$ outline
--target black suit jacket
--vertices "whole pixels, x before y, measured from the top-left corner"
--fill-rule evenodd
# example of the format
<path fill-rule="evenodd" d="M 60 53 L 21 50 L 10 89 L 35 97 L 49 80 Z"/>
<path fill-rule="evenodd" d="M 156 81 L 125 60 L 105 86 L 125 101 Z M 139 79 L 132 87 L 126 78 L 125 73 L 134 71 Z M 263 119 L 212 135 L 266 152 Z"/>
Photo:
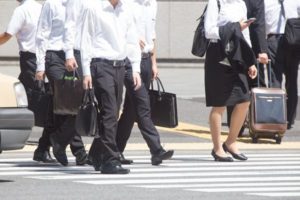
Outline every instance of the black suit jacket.
<path fill-rule="evenodd" d="M 268 48 L 266 39 L 265 20 L 264 0 L 244 0 L 247 7 L 247 16 L 248 18 L 255 17 L 256 21 L 251 24 L 249 28 L 250 30 L 250 37 L 252 44 L 253 50 L 256 56 L 257 57 L 259 53 L 266 53 L 268 52 Z"/>

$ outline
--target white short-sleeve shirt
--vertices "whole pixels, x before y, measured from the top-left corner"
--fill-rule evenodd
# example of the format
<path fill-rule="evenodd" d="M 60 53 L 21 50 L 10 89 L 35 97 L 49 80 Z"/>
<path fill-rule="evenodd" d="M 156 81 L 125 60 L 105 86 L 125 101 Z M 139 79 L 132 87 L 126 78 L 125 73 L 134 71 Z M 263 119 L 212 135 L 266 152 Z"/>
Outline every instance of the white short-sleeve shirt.
<path fill-rule="evenodd" d="M 37 26 L 42 6 L 34 0 L 25 0 L 21 2 L 20 6 L 19 6 L 15 9 L 6 31 L 6 33 L 10 34 L 11 35 L 15 35 L 17 39 L 20 51 L 24 51 L 24 52 L 28 51 L 34 53 L 35 53 L 36 48 L 35 47 L 35 41 Z"/>

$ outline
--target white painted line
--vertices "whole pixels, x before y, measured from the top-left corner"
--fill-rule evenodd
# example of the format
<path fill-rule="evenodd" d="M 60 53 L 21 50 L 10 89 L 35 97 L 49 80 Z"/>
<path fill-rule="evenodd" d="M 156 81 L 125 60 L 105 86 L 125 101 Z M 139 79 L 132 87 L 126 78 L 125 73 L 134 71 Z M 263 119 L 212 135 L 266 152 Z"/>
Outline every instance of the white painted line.
<path fill-rule="evenodd" d="M 233 183 L 227 184 L 229 183 L 210 184 L 174 184 L 168 185 L 164 184 L 146 185 L 134 185 L 131 187 L 137 187 L 154 189 L 158 189 L 175 188 L 206 188 L 225 187 L 252 187 L 271 186 L 300 186 L 300 182 L 262 182 L 260 183 Z"/>
<path fill-rule="evenodd" d="M 133 173 L 140 172 L 168 172 L 195 171 L 232 171 L 230 170 L 237 171 L 241 171 L 248 170 L 246 171 L 265 170 L 285 170 L 296 169 L 300 169 L 300 166 L 292 165 L 287 166 L 283 165 L 279 166 L 251 166 L 247 167 L 241 166 L 225 167 L 227 166 L 219 166 L 214 168 L 210 167 L 192 167 L 172 168 L 145 168 L 139 169 L 137 168 L 131 169 L 131 172 L 135 172 Z"/>
<path fill-rule="evenodd" d="M 286 166 L 282 165 L 284 166 L 261 166 L 239 167 L 241 166 L 227 167 L 219 166 L 214 168 L 210 167 L 196 167 L 198 168 L 193 167 L 171 168 L 159 168 L 155 167 L 143 168 L 137 168 L 131 169 L 131 173 L 152 172 L 156 173 L 159 172 L 189 172 L 193 171 L 195 172 L 200 171 L 198 172 L 209 171 L 245 171 L 266 170 L 270 171 L 275 170 L 293 170 L 300 169 L 300 166 Z M 96 172 L 91 166 L 79 167 L 62 167 L 58 166 L 54 167 L 47 167 L 43 166 L 33 167 L 23 167 L 15 166 L 13 167 L 2 167 L 1 166 L 0 171 L 28 171 L 33 170 L 37 171 L 40 170 L 47 171 L 45 170 L 52 171 L 62 171 L 62 172 L 66 171 L 70 172 L 72 171 L 77 172 L 81 172 L 81 171 L 85 173 L 92 172 Z"/>
<path fill-rule="evenodd" d="M 76 166 L 68 167 L 56 166 L 52 167 L 46 166 L 28 167 L 12 166 L 14 167 L 0 167 L 0 174 L 2 170 L 3 171 L 41 171 L 41 170 L 46 172 L 47 171 L 58 171 L 65 172 L 63 171 L 73 172 L 71 171 L 78 172 L 83 172 L 94 171 L 94 168 L 90 166 L 91 167 L 85 166 L 87 167 L 76 167 Z"/>
<path fill-rule="evenodd" d="M 126 178 L 162 178 L 183 177 L 205 177 L 236 176 L 247 175 L 245 176 L 264 175 L 300 175 L 300 171 L 250 171 L 242 172 L 236 171 L 234 172 L 201 172 L 195 173 L 197 172 L 177 173 L 158 173 L 142 174 L 144 173 L 139 174 L 135 174 L 131 173 L 127 175 L 126 174 Z M 125 178 L 124 175 L 116 175 L 112 174 L 112 175 L 99 174 L 99 176 L 96 174 L 81 174 L 71 175 L 67 174 L 69 175 L 61 175 L 56 177 L 50 176 L 45 176 L 38 178 L 41 179 L 63 180 L 70 179 L 112 179 Z M 1 176 L 3 174 L 1 173 L 0 173 Z"/>
<path fill-rule="evenodd" d="M 190 162 L 186 163 L 168 163 L 168 161 L 164 161 L 160 166 L 169 167 L 175 167 L 194 166 L 200 166 L 198 167 L 205 166 L 242 166 L 240 167 L 247 166 L 252 166 L 265 165 L 269 166 L 276 165 L 299 165 L 300 163 L 300 161 L 283 161 L 285 162 L 278 161 L 260 162 L 247 162 L 249 161 L 243 162 L 238 161 L 236 162 L 213 162 L 215 161 L 209 162 L 205 162 L 201 161 L 193 163 Z M 135 168 L 144 167 L 148 165 L 130 165 L 130 168 Z"/>
<path fill-rule="evenodd" d="M 252 157 L 250 158 L 259 157 L 264 157 L 262 158 L 269 157 L 296 157 L 300 158 L 300 151 L 297 155 L 297 153 L 285 154 L 256 154 L 246 153 L 247 157 Z M 197 155 L 184 154 L 176 155 L 176 151 L 175 154 L 172 158 L 176 159 L 185 158 L 211 158 L 211 155 L 207 154 L 205 155 L 201 154 Z M 125 152 L 125 157 L 129 159 L 150 159 L 150 156 L 137 156 L 139 155 L 134 156 L 126 155 L 126 153 Z"/>
<path fill-rule="evenodd" d="M 55 172 L 57 171 L 53 172 L 55 171 L 50 172 L 48 171 L 49 172 L 45 171 L 47 172 L 39 171 L 25 171 L 23 172 L 0 172 L 0 176 L 13 176 L 28 175 L 51 175 L 49 174 L 56 175 L 60 175 L 65 173 L 62 172 Z"/>
<path fill-rule="evenodd" d="M 223 192 L 256 192 L 273 191 L 300 191 L 300 187 L 263 187 L 259 188 L 255 187 L 242 188 L 236 187 L 238 188 L 217 188 L 199 189 L 186 189 L 184 190 L 190 191 L 207 192 L 212 192 L 216 193 Z"/>
<path fill-rule="evenodd" d="M 299 196 L 300 198 L 300 192 L 272 192 L 270 193 L 245 193 L 248 195 L 266 196 L 271 197 L 297 197 Z"/>
<path fill-rule="evenodd" d="M 293 177 L 295 176 L 289 177 L 284 176 L 276 177 L 263 177 L 259 176 L 261 177 L 248 177 L 226 178 L 206 178 L 184 179 L 153 179 L 144 179 L 136 180 L 138 179 L 128 180 L 103 180 L 83 181 L 76 181 L 74 182 L 101 185 L 109 185 L 111 184 L 116 185 L 129 184 L 133 185 L 138 184 L 151 184 L 174 183 L 178 184 L 179 183 L 207 183 L 228 182 L 230 183 L 235 182 L 252 182 L 250 181 L 256 182 L 277 181 L 300 181 L 300 177 Z M 127 178 L 127 175 L 123 175 L 125 179 Z"/>

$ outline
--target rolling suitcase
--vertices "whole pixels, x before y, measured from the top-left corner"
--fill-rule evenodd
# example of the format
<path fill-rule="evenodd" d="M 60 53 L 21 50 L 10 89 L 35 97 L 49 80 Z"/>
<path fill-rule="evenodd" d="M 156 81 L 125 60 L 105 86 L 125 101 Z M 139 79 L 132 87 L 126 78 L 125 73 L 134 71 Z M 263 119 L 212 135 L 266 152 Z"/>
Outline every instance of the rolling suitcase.
<path fill-rule="evenodd" d="M 269 72 L 268 76 L 269 78 L 269 88 L 264 88 L 259 86 L 259 80 L 258 83 L 258 87 L 251 90 L 251 101 L 249 113 L 249 134 L 252 139 L 253 143 L 257 143 L 259 138 L 270 138 L 275 139 L 277 144 L 280 144 L 283 136 L 287 128 L 286 100 L 286 93 L 283 89 L 277 88 L 272 88 L 270 79 L 271 77 Z M 268 64 L 268 71 L 270 72 L 271 64 Z M 257 65 L 259 69 L 259 64 L 257 64 Z M 258 75 L 258 81 L 259 79 L 259 73 Z"/>

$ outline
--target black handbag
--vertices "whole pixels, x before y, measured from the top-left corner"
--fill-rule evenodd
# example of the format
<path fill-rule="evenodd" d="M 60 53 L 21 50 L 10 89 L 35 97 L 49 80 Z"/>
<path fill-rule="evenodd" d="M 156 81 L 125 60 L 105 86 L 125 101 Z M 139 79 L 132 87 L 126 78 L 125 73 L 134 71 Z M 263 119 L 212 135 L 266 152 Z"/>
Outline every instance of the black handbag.
<path fill-rule="evenodd" d="M 78 113 L 76 117 L 75 128 L 77 132 L 78 133 L 82 136 L 95 136 L 95 134 L 97 129 L 98 111 L 98 105 L 95 99 L 93 90 L 91 89 L 87 89 L 89 90 L 85 90 L 84 97 L 82 101 L 82 103 L 79 109 Z"/>
<path fill-rule="evenodd" d="M 194 34 L 193 42 L 192 47 L 191 53 L 196 56 L 201 57 L 203 57 L 205 54 L 209 45 L 210 41 L 210 40 L 205 37 L 205 31 L 204 24 L 207 7 L 208 6 L 206 6 L 201 16 L 196 20 L 199 20 L 199 22 Z M 217 0 L 218 4 L 219 12 L 220 10 L 220 4 L 219 0 Z"/>
<path fill-rule="evenodd" d="M 285 40 L 288 46 L 295 49 L 300 49 L 300 18 L 292 18 L 287 20 L 285 30 L 285 35 L 284 33 Z"/>
<path fill-rule="evenodd" d="M 58 80 L 54 80 L 54 91 L 53 106 L 53 110 L 54 114 L 65 115 L 76 115 L 78 112 L 79 108 L 82 103 L 82 99 L 84 94 L 83 84 L 79 77 L 77 70 L 73 71 L 73 76 L 69 77 L 68 77 L 65 72 L 63 79 Z"/>
<path fill-rule="evenodd" d="M 202 14 L 198 20 L 199 20 L 199 23 L 195 31 L 193 40 L 192 49 L 192 54 L 199 57 L 203 57 L 205 54 L 208 47 L 209 41 L 205 36 L 204 21 L 205 14 L 207 9 L 207 6 L 206 6 Z"/>
<path fill-rule="evenodd" d="M 158 78 L 156 79 L 157 85 L 157 90 L 153 90 L 153 81 L 151 84 L 150 91 L 149 89 L 149 94 L 151 109 L 151 117 L 154 124 L 154 125 L 159 126 L 165 127 L 172 128 L 176 127 L 178 124 L 177 105 L 176 94 L 170 93 L 165 92 L 163 85 L 160 79 Z"/>
<path fill-rule="evenodd" d="M 45 83 L 44 81 L 36 81 L 35 83 L 35 87 L 27 92 L 28 98 L 28 109 L 32 111 L 34 113 L 35 125 L 35 126 L 42 127 L 46 127 L 48 122 L 50 108 L 51 106 L 52 96 L 50 93 L 50 87 L 49 83 Z"/>

